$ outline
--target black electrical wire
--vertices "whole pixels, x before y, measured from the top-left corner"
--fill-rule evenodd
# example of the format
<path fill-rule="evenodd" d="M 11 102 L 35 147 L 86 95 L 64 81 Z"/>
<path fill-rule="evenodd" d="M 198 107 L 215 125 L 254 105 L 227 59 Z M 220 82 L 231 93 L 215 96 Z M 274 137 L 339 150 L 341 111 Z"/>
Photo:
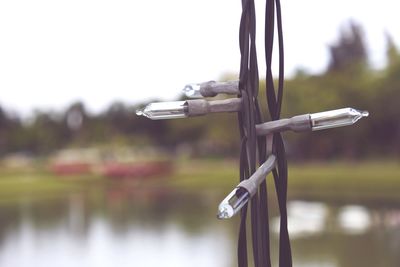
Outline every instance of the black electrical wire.
<path fill-rule="evenodd" d="M 272 151 L 277 157 L 277 166 L 273 173 L 281 218 L 280 222 L 279 267 L 291 267 L 292 263 L 290 243 L 287 227 L 287 212 L 286 208 L 287 190 L 287 164 L 284 143 L 280 133 L 274 134 L 273 139 L 268 140 L 264 137 L 256 137 L 255 125 L 263 121 L 261 110 L 257 99 L 259 85 L 258 66 L 256 48 L 256 24 L 254 0 L 242 0 L 242 12 L 239 33 L 239 44 L 241 56 L 239 80 L 239 95 L 242 99 L 243 107 L 238 114 L 239 129 L 241 141 L 240 156 L 240 180 L 248 179 L 256 170 L 257 163 L 262 164 L 267 158 L 267 142 L 272 142 Z M 284 64 L 283 35 L 280 0 L 266 0 L 265 25 L 265 49 L 266 71 L 266 91 L 268 111 L 272 120 L 277 120 L 280 116 L 283 96 L 284 76 Z M 260 186 L 258 193 L 252 197 L 250 204 L 251 218 L 251 228 L 253 259 L 255 267 L 271 267 L 267 185 L 265 180 Z M 241 209 L 241 218 L 238 245 L 238 267 L 248 267 L 248 254 L 246 228 L 247 205 Z M 279 67 L 278 90 L 276 94 L 271 67 L 275 25 L 275 11 L 276 15 L 279 49 Z"/>
<path fill-rule="evenodd" d="M 240 96 L 242 97 L 243 109 L 238 115 L 239 119 L 240 131 L 242 141 L 240 161 L 240 172 L 241 180 L 248 179 L 251 174 L 255 172 L 257 163 L 257 138 L 255 130 L 256 118 L 256 114 L 255 103 L 258 92 L 259 81 L 256 49 L 255 42 L 256 36 L 255 13 L 254 0 L 242 0 L 242 13 L 239 34 L 239 43 L 241 55 L 240 75 L 239 84 Z M 251 200 L 251 209 L 252 241 L 253 257 L 255 266 L 262 266 L 262 262 L 260 250 L 261 237 L 258 236 L 260 226 L 258 212 L 258 195 L 256 194 Z M 243 267 L 248 266 L 246 229 L 247 206 L 241 210 L 241 219 L 238 246 L 238 259 L 239 267 Z"/>
<path fill-rule="evenodd" d="M 281 9 L 280 0 L 267 0 L 266 8 L 265 33 L 265 49 L 267 69 L 266 78 L 266 93 L 269 112 L 272 120 L 278 120 L 280 116 L 283 96 L 284 74 L 284 58 L 283 35 Z M 287 186 L 288 176 L 286 155 L 284 143 L 280 133 L 275 133 L 273 140 L 273 150 L 277 157 L 278 167 L 273 171 L 274 181 L 278 199 L 278 203 L 281 217 L 280 220 L 279 257 L 279 266 L 284 267 L 292 267 L 292 260 L 290 243 L 287 225 L 287 210 L 286 206 L 287 198 Z M 278 90 L 277 96 L 276 96 L 271 64 L 272 64 L 272 59 L 274 36 L 274 24 L 275 18 L 274 13 L 276 9 L 277 30 L 278 34 L 279 58 L 279 67 Z"/>

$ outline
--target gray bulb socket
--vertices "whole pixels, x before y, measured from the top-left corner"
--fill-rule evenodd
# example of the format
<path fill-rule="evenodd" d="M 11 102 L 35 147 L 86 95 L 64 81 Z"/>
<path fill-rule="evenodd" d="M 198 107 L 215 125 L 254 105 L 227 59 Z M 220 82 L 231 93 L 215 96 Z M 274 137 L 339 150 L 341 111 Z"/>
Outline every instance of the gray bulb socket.
<path fill-rule="evenodd" d="M 239 94 L 239 81 L 215 82 L 217 81 L 209 81 L 200 84 L 200 94 L 204 97 L 213 97 L 219 94 L 226 94 L 235 95 Z"/>
<path fill-rule="evenodd" d="M 256 125 L 256 131 L 257 135 L 262 136 L 270 134 L 270 133 L 279 132 L 290 130 L 296 132 L 311 131 L 312 129 L 310 114 L 303 115 L 299 115 L 288 119 L 282 119 L 268 122 L 261 124 Z"/>
<path fill-rule="evenodd" d="M 242 181 L 237 187 L 239 187 L 243 188 L 247 191 L 248 191 L 251 196 L 255 195 L 257 191 L 259 186 L 269 173 L 275 168 L 276 162 L 276 156 L 274 155 L 270 155 L 267 159 L 256 171 L 251 177 L 247 179 Z"/>
<path fill-rule="evenodd" d="M 189 100 L 186 101 L 187 105 L 187 116 L 199 116 L 211 113 L 232 112 L 236 112 L 240 111 L 241 107 L 241 98 L 229 98 L 231 99 L 218 100 L 208 101 L 203 99 Z"/>

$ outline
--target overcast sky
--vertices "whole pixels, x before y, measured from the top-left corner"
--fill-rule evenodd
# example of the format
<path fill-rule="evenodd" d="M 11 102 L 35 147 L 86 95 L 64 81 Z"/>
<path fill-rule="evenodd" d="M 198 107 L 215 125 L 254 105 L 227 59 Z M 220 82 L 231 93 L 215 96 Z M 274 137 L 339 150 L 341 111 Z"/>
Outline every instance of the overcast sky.
<path fill-rule="evenodd" d="M 91 112 L 98 112 L 107 107 L 112 101 L 119 100 L 131 104 L 152 98 L 174 99 L 187 82 L 200 82 L 219 78 L 225 73 L 237 73 L 239 69 L 238 31 L 241 9 L 240 0 L 148 0 L 144 1 L 110 0 L 1 0 L 0 5 L 0 105 L 27 115 L 33 108 L 61 110 L 75 100 L 83 100 Z M 315 73 L 325 70 L 328 59 L 327 45 L 336 41 L 340 27 L 351 18 L 364 26 L 373 65 L 377 67 L 384 65 L 385 41 L 384 31 L 391 34 L 396 44 L 400 44 L 399 4 L 395 1 L 384 0 L 376 1 L 337 0 L 333 1 L 309 0 L 282 0 L 284 34 L 286 58 L 286 75 L 291 75 L 299 67 Z M 258 16 L 258 43 L 261 77 L 263 72 L 263 25 L 264 1 L 256 1 Z"/>

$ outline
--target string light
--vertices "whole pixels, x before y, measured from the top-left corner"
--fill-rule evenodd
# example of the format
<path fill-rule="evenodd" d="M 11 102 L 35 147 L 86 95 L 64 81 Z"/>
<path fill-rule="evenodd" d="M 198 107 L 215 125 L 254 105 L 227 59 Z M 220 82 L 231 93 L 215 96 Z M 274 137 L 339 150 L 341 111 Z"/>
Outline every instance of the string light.
<path fill-rule="evenodd" d="M 259 185 L 274 168 L 276 163 L 276 158 L 274 155 L 270 155 L 266 161 L 262 164 L 250 178 L 239 183 L 237 187 L 220 203 L 218 209 L 217 218 L 222 219 L 228 219 L 232 217 L 240 211 L 240 210 L 258 190 Z"/>
<path fill-rule="evenodd" d="M 291 130 L 296 132 L 313 131 L 352 125 L 362 118 L 369 116 L 368 111 L 362 111 L 352 108 L 344 108 L 340 109 L 316 113 L 300 115 L 289 118 L 272 121 L 256 125 L 256 133 L 260 136 L 282 131 Z M 237 112 L 241 110 L 242 103 L 240 98 L 227 98 L 229 99 L 208 101 L 204 99 L 200 99 L 181 101 L 151 103 L 142 109 L 137 110 L 136 115 L 143 116 L 154 120 L 184 118 L 203 115 L 210 113 L 227 112 Z M 264 164 L 263 163 L 250 178 L 240 182 L 228 196 L 219 204 L 217 218 L 222 219 L 227 219 L 232 217 L 239 212 L 242 207 L 246 205 L 251 198 L 257 191 L 260 184 L 275 167 L 276 159 L 275 155 L 270 155 Z M 218 83 L 213 81 L 203 83 L 186 85 L 183 90 L 188 97 L 206 97 L 215 96 L 220 93 L 233 94 L 238 94 L 238 81 Z"/>
<path fill-rule="evenodd" d="M 182 90 L 185 95 L 189 98 L 202 98 L 203 96 L 201 93 L 201 85 L 197 83 L 198 84 L 194 83 L 190 84 L 187 84 Z"/>
<path fill-rule="evenodd" d="M 265 135 L 274 132 L 278 132 L 282 131 L 291 130 L 297 132 L 308 131 L 312 130 L 313 131 L 352 125 L 362 118 L 369 115 L 368 111 L 362 111 L 352 108 L 344 108 L 340 109 L 316 113 L 300 115 L 288 119 L 284 119 L 272 121 L 257 125 L 256 126 L 257 135 Z"/>
<path fill-rule="evenodd" d="M 182 118 L 205 115 L 209 113 L 234 112 L 238 112 L 241 108 L 241 98 L 231 98 L 229 99 L 209 101 L 203 99 L 189 100 L 183 101 L 165 102 L 151 103 L 142 109 L 137 110 L 136 113 L 137 115 L 146 117 L 153 120 L 172 119 Z"/>
<path fill-rule="evenodd" d="M 219 94 L 224 94 L 235 95 L 239 94 L 239 81 L 232 81 L 222 82 L 208 81 L 210 82 L 196 83 L 188 84 L 184 87 L 183 91 L 188 98 L 214 97 Z"/>
<path fill-rule="evenodd" d="M 184 118 L 188 116 L 187 113 L 188 108 L 186 101 L 176 101 L 172 102 L 165 102 L 151 103 L 144 108 L 136 111 L 136 114 L 140 116 L 144 116 L 150 119 L 154 120 L 169 119 Z"/>
<path fill-rule="evenodd" d="M 362 118 L 370 116 L 368 111 L 361 111 L 356 109 L 350 108 L 345 108 L 329 111 L 323 112 L 310 114 L 310 117 L 313 131 L 339 127 L 352 125 Z"/>

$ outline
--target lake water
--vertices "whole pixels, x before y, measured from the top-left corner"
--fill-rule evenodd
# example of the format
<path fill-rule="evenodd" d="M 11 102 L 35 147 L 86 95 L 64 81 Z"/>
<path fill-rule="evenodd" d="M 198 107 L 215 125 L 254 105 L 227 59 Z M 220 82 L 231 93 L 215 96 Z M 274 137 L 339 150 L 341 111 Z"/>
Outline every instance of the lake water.
<path fill-rule="evenodd" d="M 103 267 L 146 266 L 195 267 L 229 267 L 236 266 L 236 250 L 238 218 L 228 221 L 218 221 L 215 216 L 217 206 L 223 195 L 208 193 L 201 198 L 174 192 L 152 191 L 139 190 L 132 192 L 121 189 L 92 193 L 77 193 L 39 200 L 24 198 L 0 205 L 0 267 L 7 267 Z M 351 203 L 333 203 L 295 200 L 288 202 L 289 222 L 295 267 L 400 267 L 400 205 Z M 272 247 L 277 248 L 277 238 L 278 218 L 273 210 L 271 217 Z M 271 252 L 277 254 L 276 248 Z"/>

